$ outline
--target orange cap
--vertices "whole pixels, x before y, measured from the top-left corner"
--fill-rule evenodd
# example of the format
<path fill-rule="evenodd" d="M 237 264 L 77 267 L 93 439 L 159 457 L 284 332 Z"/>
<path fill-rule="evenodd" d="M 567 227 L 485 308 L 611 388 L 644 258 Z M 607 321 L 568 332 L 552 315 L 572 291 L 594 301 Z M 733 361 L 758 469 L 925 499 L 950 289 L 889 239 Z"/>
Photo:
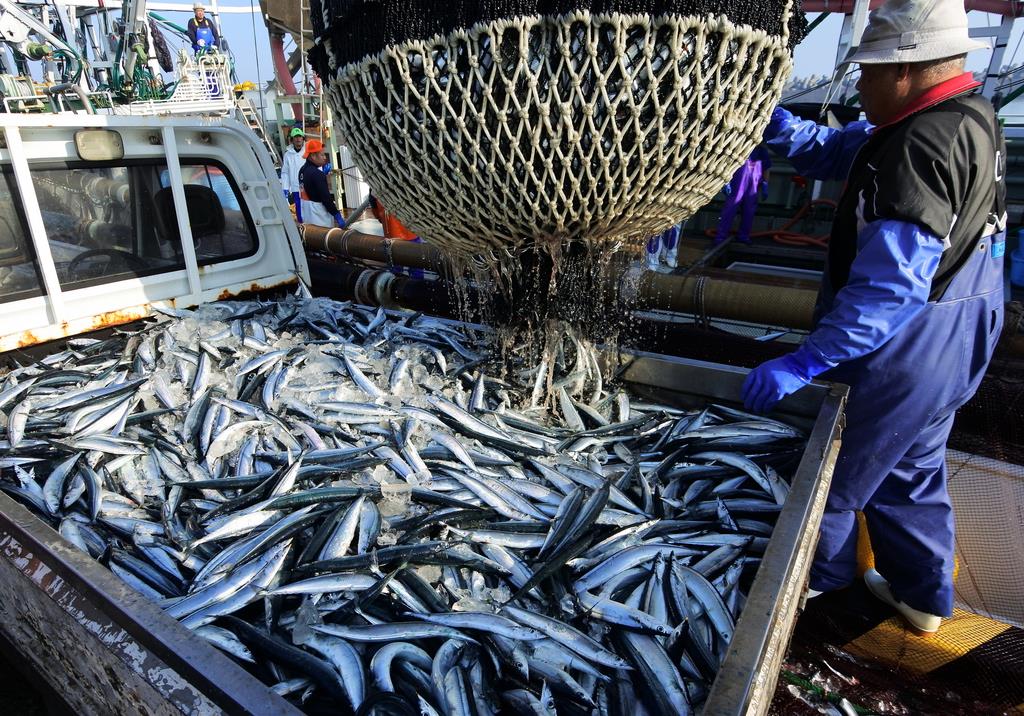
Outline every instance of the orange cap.
<path fill-rule="evenodd" d="M 308 158 L 313 153 L 324 151 L 324 146 L 321 140 L 314 139 L 306 141 L 303 157 Z"/>

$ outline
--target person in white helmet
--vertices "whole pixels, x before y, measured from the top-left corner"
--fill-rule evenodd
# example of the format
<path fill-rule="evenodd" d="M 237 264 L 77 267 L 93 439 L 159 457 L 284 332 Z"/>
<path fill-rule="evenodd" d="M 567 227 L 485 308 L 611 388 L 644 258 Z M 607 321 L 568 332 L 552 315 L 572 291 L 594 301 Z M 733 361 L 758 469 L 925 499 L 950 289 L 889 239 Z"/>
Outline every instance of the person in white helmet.
<path fill-rule="evenodd" d="M 863 576 L 872 594 L 893 606 L 918 633 L 933 633 L 953 610 L 954 519 L 946 484 L 945 450 L 956 411 L 978 390 L 1003 324 L 1003 252 L 1005 244 L 1005 145 L 991 102 L 976 92 L 979 84 L 964 68 L 966 52 L 987 46 L 970 39 L 963 1 L 954 0 L 889 0 L 871 14 L 860 44 L 846 60 L 860 65 L 858 88 L 867 120 L 836 130 L 799 120 L 782 108 L 775 110 L 765 136 L 768 147 L 787 157 L 803 177 L 847 181 L 833 223 L 816 327 L 797 351 L 757 367 L 746 380 L 743 397 L 750 408 L 764 412 L 817 376 L 851 386 L 842 445 L 833 477 L 810 581 L 812 594 L 844 588 L 856 579 L 857 511 L 865 515 L 877 566 Z"/>
<path fill-rule="evenodd" d="M 219 34 L 215 23 L 209 18 L 205 17 L 205 8 L 202 3 L 196 2 L 193 7 L 195 16 L 188 21 L 186 30 L 193 47 L 194 52 L 207 51 L 219 47 Z"/>

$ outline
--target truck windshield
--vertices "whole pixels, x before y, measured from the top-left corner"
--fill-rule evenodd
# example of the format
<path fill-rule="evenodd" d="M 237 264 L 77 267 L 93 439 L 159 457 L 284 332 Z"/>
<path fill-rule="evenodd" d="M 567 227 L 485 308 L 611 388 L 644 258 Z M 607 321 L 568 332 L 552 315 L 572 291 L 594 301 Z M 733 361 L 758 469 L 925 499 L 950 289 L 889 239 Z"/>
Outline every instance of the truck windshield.
<path fill-rule="evenodd" d="M 63 290 L 136 276 L 143 276 L 184 268 L 184 260 L 178 235 L 170 190 L 163 191 L 158 179 L 161 166 L 149 165 L 137 166 L 32 168 L 35 189 L 54 262 Z"/>

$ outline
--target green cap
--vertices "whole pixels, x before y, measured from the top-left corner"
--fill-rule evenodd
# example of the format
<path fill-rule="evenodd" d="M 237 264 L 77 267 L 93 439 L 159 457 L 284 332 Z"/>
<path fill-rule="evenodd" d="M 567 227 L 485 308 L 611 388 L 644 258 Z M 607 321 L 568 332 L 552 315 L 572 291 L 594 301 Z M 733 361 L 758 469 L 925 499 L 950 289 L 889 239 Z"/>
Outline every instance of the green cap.
<path fill-rule="evenodd" d="M 300 137 L 305 137 L 304 133 L 302 129 L 298 127 L 294 127 L 289 134 L 289 138 Z"/>

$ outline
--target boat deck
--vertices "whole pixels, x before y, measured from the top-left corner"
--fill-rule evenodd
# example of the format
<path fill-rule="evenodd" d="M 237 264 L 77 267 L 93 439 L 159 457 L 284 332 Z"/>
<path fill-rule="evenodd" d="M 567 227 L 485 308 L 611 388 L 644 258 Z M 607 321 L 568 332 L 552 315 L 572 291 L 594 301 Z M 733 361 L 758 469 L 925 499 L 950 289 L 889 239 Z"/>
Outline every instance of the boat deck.
<path fill-rule="evenodd" d="M 1024 714 L 1024 629 L 958 608 L 933 637 L 922 638 L 906 630 L 892 609 L 875 599 L 859 581 L 855 586 L 811 600 L 798 621 L 770 713 L 792 715 L 822 713 L 814 707 L 828 701 L 837 706 L 844 697 L 857 713 L 922 714 L 980 716 L 1003 714 Z"/>

